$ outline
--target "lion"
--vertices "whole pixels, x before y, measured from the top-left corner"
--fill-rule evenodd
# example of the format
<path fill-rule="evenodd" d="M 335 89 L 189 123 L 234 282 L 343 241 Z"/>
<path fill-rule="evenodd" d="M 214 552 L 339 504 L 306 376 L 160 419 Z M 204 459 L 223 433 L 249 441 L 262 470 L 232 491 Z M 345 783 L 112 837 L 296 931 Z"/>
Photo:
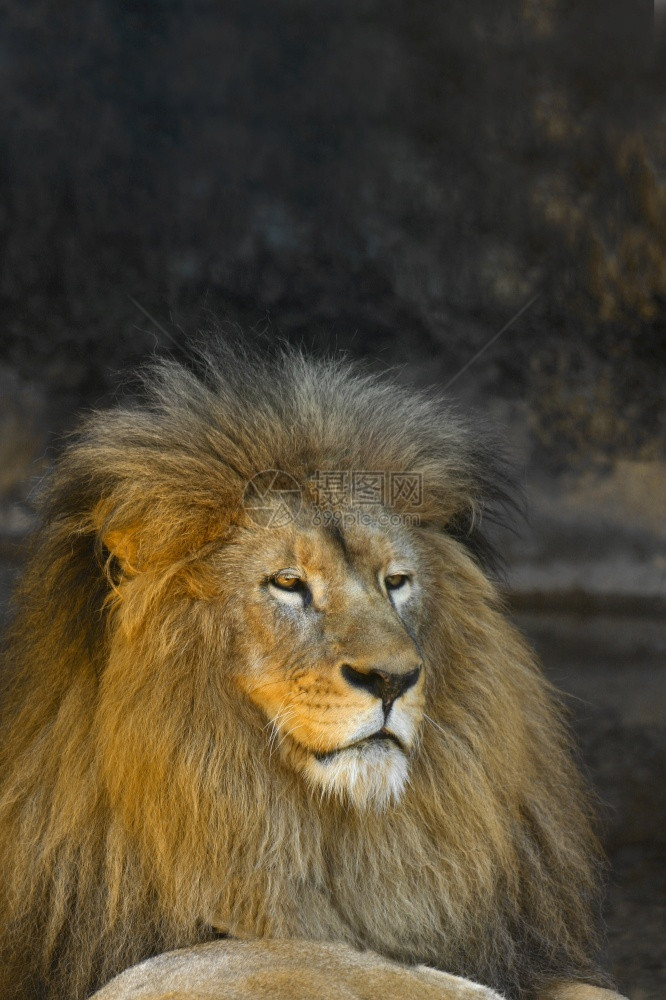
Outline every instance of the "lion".
<path fill-rule="evenodd" d="M 313 359 L 286 347 L 264 354 L 225 346 L 184 366 L 170 359 L 153 363 L 137 401 L 88 417 L 59 460 L 41 499 L 41 522 L 17 596 L 5 657 L 0 752 L 0 996 L 17 1000 L 82 1000 L 123 970 L 167 951 L 191 949 L 146 967 L 155 978 L 151 996 L 233 996 L 228 969 L 242 969 L 244 996 L 292 997 L 288 968 L 310 969 L 313 984 L 340 967 L 362 997 L 373 976 L 405 974 L 395 996 L 427 996 L 424 965 L 449 999 L 502 993 L 516 1000 L 591 997 L 610 984 L 596 964 L 596 915 L 600 858 L 586 786 L 576 767 L 560 702 L 507 616 L 488 567 L 482 526 L 509 494 L 495 450 L 432 394 L 418 393 L 342 359 Z M 160 986 L 167 962 L 200 963 L 202 947 L 209 960 L 209 993 Z"/>

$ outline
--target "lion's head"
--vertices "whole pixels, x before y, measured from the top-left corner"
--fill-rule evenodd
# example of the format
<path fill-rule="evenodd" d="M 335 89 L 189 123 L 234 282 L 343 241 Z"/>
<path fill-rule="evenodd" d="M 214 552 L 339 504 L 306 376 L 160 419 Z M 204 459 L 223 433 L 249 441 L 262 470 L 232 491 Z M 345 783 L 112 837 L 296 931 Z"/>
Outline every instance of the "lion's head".
<path fill-rule="evenodd" d="M 404 961 L 427 962 L 520 994 L 548 976 L 591 975 L 593 848 L 584 799 L 551 693 L 504 614 L 483 564 L 482 519 L 506 494 L 493 456 L 470 430 L 435 400 L 335 361 L 313 361 L 288 351 L 268 360 L 228 350 L 192 371 L 169 362 L 156 366 L 141 401 L 89 419 L 56 468 L 10 638 L 0 755 L 1 995 L 84 996 L 87 989 L 145 955 L 211 938 L 214 926 L 233 935 L 343 940 Z"/>

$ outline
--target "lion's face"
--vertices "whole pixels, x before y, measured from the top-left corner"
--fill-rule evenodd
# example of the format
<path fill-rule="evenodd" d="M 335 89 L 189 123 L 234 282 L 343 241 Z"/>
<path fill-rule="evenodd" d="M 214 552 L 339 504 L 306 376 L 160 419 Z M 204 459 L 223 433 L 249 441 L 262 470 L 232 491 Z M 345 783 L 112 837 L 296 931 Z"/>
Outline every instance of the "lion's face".
<path fill-rule="evenodd" d="M 418 643 L 420 606 L 423 583 L 417 552 L 405 529 L 380 529 L 372 525 L 343 530 L 315 527 L 305 519 L 280 529 L 244 528 L 223 551 L 219 568 L 235 625 L 233 680 L 264 716 L 266 742 L 317 791 L 336 794 L 358 806 L 383 806 L 400 796 L 408 776 L 408 758 L 416 740 L 424 709 L 424 665 Z"/>

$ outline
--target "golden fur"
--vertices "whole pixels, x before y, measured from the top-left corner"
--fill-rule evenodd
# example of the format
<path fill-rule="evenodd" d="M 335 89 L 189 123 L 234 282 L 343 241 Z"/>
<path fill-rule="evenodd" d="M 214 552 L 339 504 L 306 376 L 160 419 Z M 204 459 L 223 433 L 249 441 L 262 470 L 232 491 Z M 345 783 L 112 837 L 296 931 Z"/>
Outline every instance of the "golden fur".
<path fill-rule="evenodd" d="M 91 417 L 60 460 L 43 501 L 43 521 L 20 592 L 8 644 L 0 751 L 0 996 L 80 1000 L 119 971 L 150 955 L 228 935 L 345 942 L 405 963 L 426 963 L 519 997 L 531 997 L 554 981 L 602 982 L 595 967 L 596 850 L 586 803 L 556 699 L 504 612 L 482 564 L 481 515 L 504 497 L 502 480 L 476 436 L 436 401 L 333 361 L 314 362 L 289 351 L 264 360 L 232 350 L 201 362 L 194 372 L 169 361 L 155 366 L 141 402 Z M 387 524 L 384 506 L 316 499 L 312 477 L 322 471 L 419 472 L 424 492 L 417 511 L 398 499 Z M 265 528 L 241 500 L 254 475 L 273 468 L 289 474 L 302 488 L 302 498 L 288 497 L 281 524 Z M 357 743 L 380 726 L 376 697 L 343 677 L 345 664 L 361 675 L 378 665 L 413 678 L 386 718 L 393 737 Z M 307 598 L 282 591 L 273 576 L 288 567 L 307 579 Z M 384 578 L 407 570 L 408 596 L 387 593 Z"/>

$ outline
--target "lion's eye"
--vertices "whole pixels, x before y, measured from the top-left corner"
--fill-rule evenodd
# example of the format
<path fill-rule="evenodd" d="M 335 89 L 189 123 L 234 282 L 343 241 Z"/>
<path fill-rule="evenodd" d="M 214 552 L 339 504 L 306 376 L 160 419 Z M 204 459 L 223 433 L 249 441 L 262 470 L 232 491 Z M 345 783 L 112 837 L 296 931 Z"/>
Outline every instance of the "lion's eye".
<path fill-rule="evenodd" d="M 396 590 L 404 586 L 409 580 L 409 575 L 401 573 L 396 573 L 385 577 L 385 585 L 388 590 Z"/>
<path fill-rule="evenodd" d="M 306 582 L 293 570 L 285 570 L 277 573 L 269 578 L 268 583 L 275 591 L 279 591 L 283 596 L 279 598 L 291 604 L 295 604 L 299 606 L 307 607 L 311 604 L 312 598 L 312 594 Z M 277 592 L 274 596 L 278 597 Z"/>
<path fill-rule="evenodd" d="M 272 584 L 282 590 L 294 592 L 305 589 L 305 583 L 301 578 L 293 574 L 287 573 L 278 573 L 273 576 L 270 581 Z"/>

